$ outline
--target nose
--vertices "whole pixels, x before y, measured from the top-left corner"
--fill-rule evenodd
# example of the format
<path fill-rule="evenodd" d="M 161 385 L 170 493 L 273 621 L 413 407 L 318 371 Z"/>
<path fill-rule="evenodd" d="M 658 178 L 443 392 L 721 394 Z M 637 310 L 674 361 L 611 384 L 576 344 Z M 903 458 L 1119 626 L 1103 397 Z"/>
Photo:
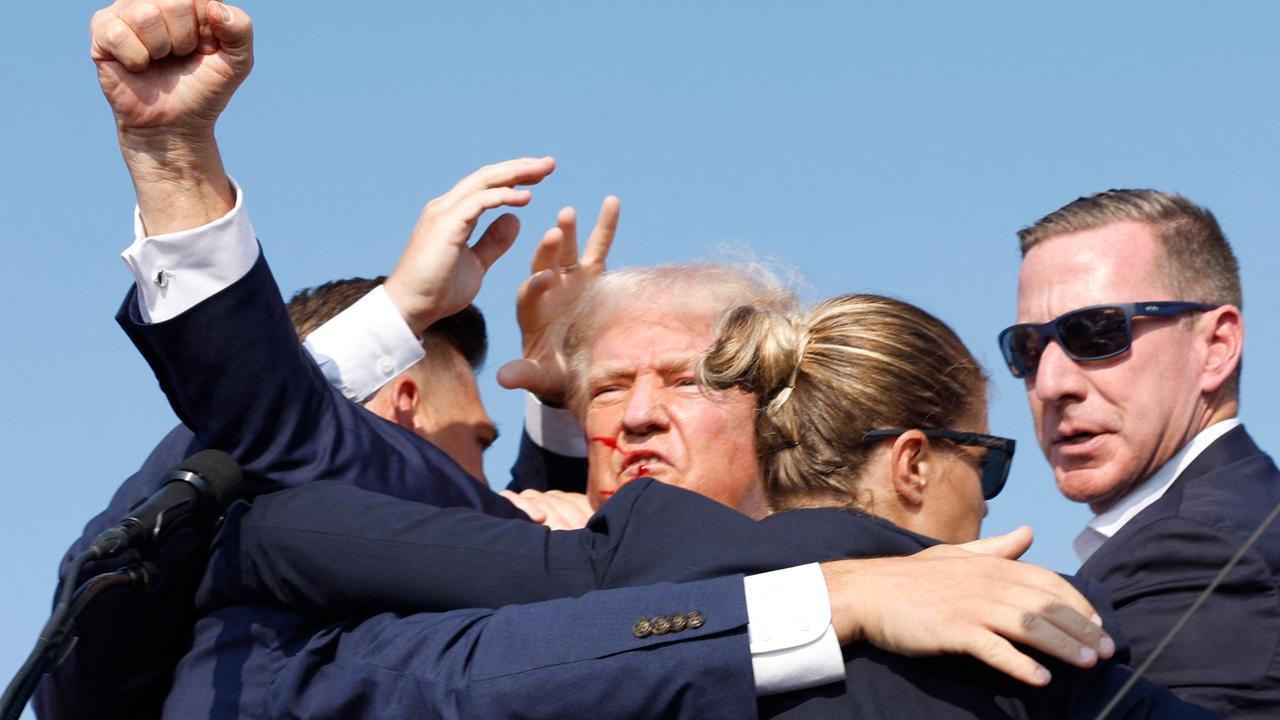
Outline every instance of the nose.
<path fill-rule="evenodd" d="M 622 430 L 629 435 L 647 435 L 664 430 L 669 426 L 669 418 L 662 395 L 662 387 L 655 379 L 641 378 L 633 384 L 627 399 L 622 418 Z"/>
<path fill-rule="evenodd" d="M 1046 343 L 1039 360 L 1037 372 L 1027 380 L 1029 389 L 1040 401 L 1048 403 L 1057 403 L 1069 399 L 1082 399 L 1086 391 L 1083 371 L 1077 362 L 1068 357 L 1056 341 Z"/>

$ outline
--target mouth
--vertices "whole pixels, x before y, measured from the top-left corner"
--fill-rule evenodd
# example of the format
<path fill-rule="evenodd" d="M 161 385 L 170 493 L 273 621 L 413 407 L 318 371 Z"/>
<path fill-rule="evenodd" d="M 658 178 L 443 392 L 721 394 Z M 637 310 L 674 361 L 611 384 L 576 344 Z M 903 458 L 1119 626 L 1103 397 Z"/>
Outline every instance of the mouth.
<path fill-rule="evenodd" d="M 1074 428 L 1068 428 L 1054 433 L 1052 443 L 1053 448 L 1064 454 L 1073 454 L 1091 451 L 1106 433 L 1100 431 L 1086 430 Z"/>
<path fill-rule="evenodd" d="M 614 451 L 614 458 L 621 457 L 617 461 L 615 477 L 619 480 L 616 488 L 608 490 L 598 490 L 600 497 L 609 498 L 628 483 L 641 477 L 650 476 L 657 466 L 667 465 L 665 457 L 659 452 L 648 449 L 625 450 L 615 441 L 610 438 L 594 437 L 590 439 L 607 447 Z"/>

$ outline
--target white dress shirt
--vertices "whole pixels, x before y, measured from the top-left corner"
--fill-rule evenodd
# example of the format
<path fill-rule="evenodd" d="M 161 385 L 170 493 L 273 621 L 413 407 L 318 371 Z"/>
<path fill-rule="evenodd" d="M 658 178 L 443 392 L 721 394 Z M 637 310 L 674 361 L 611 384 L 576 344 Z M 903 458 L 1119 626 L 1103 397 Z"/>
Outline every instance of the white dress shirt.
<path fill-rule="evenodd" d="M 1107 541 L 1143 510 L 1165 494 L 1180 474 L 1211 444 L 1223 435 L 1241 424 L 1236 417 L 1213 424 L 1201 431 L 1177 453 L 1148 478 L 1136 486 L 1109 509 L 1094 516 L 1073 542 L 1073 547 L 1081 562 L 1085 562 Z"/>
<path fill-rule="evenodd" d="M 758 696 L 812 687 L 845 679 L 843 660 L 831 619 L 825 580 L 817 563 L 745 577 L 744 583 L 753 671 Z M 173 318 L 234 283 L 250 270 L 260 254 L 239 186 L 233 182 L 236 200 L 233 209 L 223 217 L 195 229 L 147 237 L 139 212 L 135 210 L 135 240 L 121 255 L 137 282 L 142 318 L 155 324 Z M 425 352 L 381 286 L 309 335 L 305 344 L 331 384 L 341 389 L 346 397 L 358 403 L 373 395 L 384 383 L 422 358 Z M 526 418 L 531 438 L 553 452 L 578 457 L 586 456 L 586 443 L 579 426 L 568 412 L 546 406 L 531 397 L 526 403 Z"/>

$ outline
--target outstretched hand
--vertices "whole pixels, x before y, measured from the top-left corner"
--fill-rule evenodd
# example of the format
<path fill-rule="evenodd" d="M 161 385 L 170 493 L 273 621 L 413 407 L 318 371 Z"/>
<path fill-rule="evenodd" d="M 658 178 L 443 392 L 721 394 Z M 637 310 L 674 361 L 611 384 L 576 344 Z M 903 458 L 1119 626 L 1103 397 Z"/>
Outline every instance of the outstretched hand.
<path fill-rule="evenodd" d="M 534 253 L 531 265 L 531 275 L 517 291 L 517 319 L 522 332 L 523 358 L 506 363 L 498 370 L 497 381 L 506 388 L 528 390 L 550 404 L 563 405 L 567 392 L 567 362 L 562 348 L 570 313 L 576 300 L 606 270 L 606 260 L 615 236 L 620 212 L 618 197 L 610 196 L 603 201 L 596 224 L 580 258 L 578 254 L 576 214 L 572 207 L 562 209 L 557 218 L 557 226 L 547 231 Z"/>
<path fill-rule="evenodd" d="M 203 0 L 120 0 L 95 14 L 91 22 L 91 57 L 97 67 L 100 85 L 113 111 L 120 132 L 167 130 L 211 137 L 216 120 L 235 91 L 251 71 L 253 63 L 252 24 L 245 11 L 219 2 Z"/>
<path fill-rule="evenodd" d="M 1089 667 L 1114 653 L 1114 643 L 1102 630 L 1099 617 L 1087 600 L 1059 575 L 1040 567 L 1015 561 L 1031 545 L 1031 529 L 1024 527 L 1008 534 L 957 546 L 938 545 L 908 557 L 836 561 L 822 565 L 831 599 L 833 623 L 842 644 L 863 639 L 881 649 L 907 656 L 968 654 L 1015 678 L 1035 686 L 1044 686 L 1051 680 L 1048 670 L 1011 644 L 1020 642 L 1075 666 Z"/>
<path fill-rule="evenodd" d="M 555 160 L 550 157 L 517 159 L 486 166 L 466 177 L 445 194 L 427 204 L 395 269 L 385 283 L 385 290 L 412 330 L 419 334 L 436 321 L 464 309 L 478 293 L 485 272 L 515 241 L 519 228 L 519 221 L 511 214 L 501 215 L 490 224 L 472 246 L 468 244 L 480 217 L 486 210 L 505 206 L 522 207 L 531 201 L 532 193 L 515 186 L 537 184 L 555 169 Z"/>

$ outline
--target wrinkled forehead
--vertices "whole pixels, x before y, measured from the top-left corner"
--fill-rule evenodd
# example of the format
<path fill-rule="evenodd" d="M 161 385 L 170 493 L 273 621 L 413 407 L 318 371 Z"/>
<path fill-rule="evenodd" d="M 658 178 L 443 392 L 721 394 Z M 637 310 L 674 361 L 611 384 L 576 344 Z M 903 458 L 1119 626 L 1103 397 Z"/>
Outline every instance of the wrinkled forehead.
<path fill-rule="evenodd" d="M 603 322 L 590 347 L 591 367 L 632 364 L 639 360 L 657 362 L 664 366 L 692 363 L 711 345 L 717 314 L 680 306 L 672 303 L 659 303 L 617 308 L 603 317 Z"/>
<path fill-rule="evenodd" d="M 1090 230 L 1047 238 L 1027 252 L 1020 268 L 1018 282 L 1017 322 L 1046 322 L 1070 311 L 1093 305 L 1179 299 L 1172 297 L 1163 273 L 1163 252 L 1151 228 L 1147 224 L 1125 222 L 1113 224 Z"/>

